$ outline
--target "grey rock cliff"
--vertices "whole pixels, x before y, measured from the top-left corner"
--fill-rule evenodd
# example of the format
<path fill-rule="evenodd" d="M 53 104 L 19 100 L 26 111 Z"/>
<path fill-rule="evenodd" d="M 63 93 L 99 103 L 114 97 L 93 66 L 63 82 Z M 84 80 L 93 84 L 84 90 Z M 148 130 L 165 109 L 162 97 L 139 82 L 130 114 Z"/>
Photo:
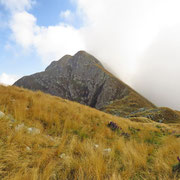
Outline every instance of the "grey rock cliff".
<path fill-rule="evenodd" d="M 107 105 L 114 100 L 121 99 L 125 96 L 129 94 L 131 90 L 128 86 L 116 78 L 104 69 L 103 65 L 94 57 L 84 51 L 80 51 L 73 56 L 67 55 L 63 57 L 58 61 L 54 61 L 48 66 L 44 72 L 37 73 L 29 76 L 26 76 L 17 81 L 14 85 L 22 87 L 33 90 L 40 90 L 47 93 L 84 104 L 95 108 L 100 109 Z"/>

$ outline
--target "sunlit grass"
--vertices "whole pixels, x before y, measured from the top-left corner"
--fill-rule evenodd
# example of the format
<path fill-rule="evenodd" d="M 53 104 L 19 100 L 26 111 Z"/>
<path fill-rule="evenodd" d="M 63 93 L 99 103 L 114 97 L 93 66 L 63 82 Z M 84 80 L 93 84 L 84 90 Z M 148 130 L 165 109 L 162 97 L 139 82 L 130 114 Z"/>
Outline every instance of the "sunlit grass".
<path fill-rule="evenodd" d="M 32 180 L 83 179 L 110 179 L 114 180 L 127 179 L 147 179 L 151 180 L 162 179 L 179 179 L 172 171 L 172 166 L 177 163 L 177 156 L 180 155 L 180 138 L 174 137 L 179 130 L 178 126 L 171 126 L 150 121 L 138 122 L 134 122 L 127 119 L 119 118 L 73 102 L 39 92 L 34 92 L 15 87 L 8 87 L 0 86 L 0 111 L 4 112 L 6 116 L 10 114 L 12 117 L 0 119 L 0 179 L 23 180 Z M 115 122 L 121 129 L 113 132 L 107 125 L 111 121 Z M 27 129 L 31 127 L 40 129 L 40 133 L 35 134 L 29 133 Z M 17 130 L 18 125 L 22 125 L 23 122 L 25 125 Z M 128 136 L 122 135 L 127 132 Z"/>

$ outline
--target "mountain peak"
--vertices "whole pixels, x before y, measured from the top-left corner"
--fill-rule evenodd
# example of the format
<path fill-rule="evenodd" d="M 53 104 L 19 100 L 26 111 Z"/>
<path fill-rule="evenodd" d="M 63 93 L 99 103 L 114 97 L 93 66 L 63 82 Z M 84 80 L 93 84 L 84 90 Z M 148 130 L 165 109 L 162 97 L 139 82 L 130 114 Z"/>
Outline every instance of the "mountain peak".
<path fill-rule="evenodd" d="M 78 51 L 75 55 L 89 55 L 86 51 L 82 50 Z"/>
<path fill-rule="evenodd" d="M 139 109 L 141 103 L 146 106 L 152 106 L 152 104 L 134 91 L 124 83 L 116 78 L 105 70 L 102 65 L 100 61 L 93 56 L 84 51 L 79 51 L 73 56 L 67 55 L 63 56 L 60 60 L 54 61 L 48 66 L 44 72 L 34 74 L 30 76 L 24 77 L 17 81 L 14 85 L 23 87 L 28 89 L 35 90 L 40 90 L 46 93 L 50 93 L 50 94 L 81 103 L 99 109 L 101 109 L 112 102 L 118 100 L 128 97 L 132 102 L 132 98 L 137 105 Z"/>
<path fill-rule="evenodd" d="M 62 58 L 57 61 L 50 62 L 52 63 L 44 70 L 46 71 L 53 70 L 58 68 L 67 66 L 68 64 L 72 64 L 70 65 L 74 66 L 78 64 L 82 64 L 84 65 L 91 64 L 97 64 L 103 67 L 103 66 L 100 61 L 99 62 L 96 58 L 85 51 L 78 51 L 74 56 L 68 55 L 63 56 Z"/>
<path fill-rule="evenodd" d="M 78 60 L 82 62 L 82 63 L 90 61 L 88 62 L 91 63 L 97 64 L 103 67 L 103 66 L 100 61 L 96 59 L 93 55 L 90 54 L 85 51 L 81 50 L 82 51 L 78 51 L 73 57 L 74 57 L 74 60 L 78 61 Z"/>
<path fill-rule="evenodd" d="M 58 65 L 66 62 L 73 56 L 69 55 L 67 55 L 63 56 L 60 60 L 56 61 L 52 61 L 50 65 L 44 70 L 47 71 L 48 71 L 53 69 L 57 67 L 58 66 L 60 66 Z"/>

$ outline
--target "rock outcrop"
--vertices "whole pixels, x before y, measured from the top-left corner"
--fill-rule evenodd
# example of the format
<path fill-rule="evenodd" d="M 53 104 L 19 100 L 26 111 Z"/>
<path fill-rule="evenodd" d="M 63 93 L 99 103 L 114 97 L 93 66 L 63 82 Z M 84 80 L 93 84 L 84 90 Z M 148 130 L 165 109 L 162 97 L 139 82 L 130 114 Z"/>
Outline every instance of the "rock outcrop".
<path fill-rule="evenodd" d="M 98 109 L 101 109 L 115 101 L 122 99 L 126 97 L 130 94 L 136 94 L 135 101 L 140 99 L 145 102 L 146 102 L 146 106 L 153 107 L 153 104 L 148 101 L 144 98 L 138 94 L 124 83 L 115 77 L 105 69 L 101 63 L 93 56 L 83 51 L 80 51 L 73 56 L 67 55 L 63 57 L 58 61 L 54 61 L 46 68 L 44 72 L 37 73 L 29 76 L 26 76 L 17 81 L 14 85 L 22 87 L 33 90 L 40 90 L 47 93 L 84 104 Z"/>

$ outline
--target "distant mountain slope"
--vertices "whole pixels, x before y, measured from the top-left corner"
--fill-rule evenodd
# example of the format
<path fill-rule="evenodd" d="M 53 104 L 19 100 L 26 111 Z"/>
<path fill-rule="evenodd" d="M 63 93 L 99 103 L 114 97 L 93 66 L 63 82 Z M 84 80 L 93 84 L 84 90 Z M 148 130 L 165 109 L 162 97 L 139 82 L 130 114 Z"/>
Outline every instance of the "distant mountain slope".
<path fill-rule="evenodd" d="M 63 57 L 58 61 L 54 61 L 48 66 L 44 72 L 37 73 L 29 76 L 26 76 L 17 81 L 14 85 L 25 88 L 33 90 L 40 90 L 47 93 L 57 96 L 84 104 L 98 109 L 102 109 L 106 106 L 113 103 L 115 101 L 121 100 L 125 98 L 129 99 L 127 106 L 131 108 L 136 108 L 136 109 L 144 107 L 151 108 L 155 107 L 152 103 L 147 100 L 114 76 L 106 70 L 100 62 L 96 58 L 89 54 L 83 51 L 80 51 L 73 56 L 67 55 Z"/>

